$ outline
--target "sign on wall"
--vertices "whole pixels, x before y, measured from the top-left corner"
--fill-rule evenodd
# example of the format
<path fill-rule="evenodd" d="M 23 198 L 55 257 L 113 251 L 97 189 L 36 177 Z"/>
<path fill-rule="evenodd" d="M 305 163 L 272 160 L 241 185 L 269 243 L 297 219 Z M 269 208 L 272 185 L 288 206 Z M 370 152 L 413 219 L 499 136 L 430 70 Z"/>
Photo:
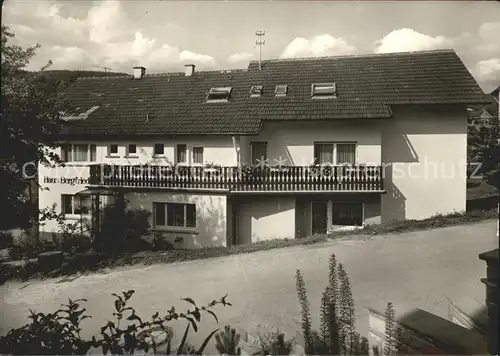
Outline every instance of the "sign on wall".
<path fill-rule="evenodd" d="M 75 184 L 88 185 L 89 183 L 89 179 L 83 178 L 77 178 L 79 177 L 71 178 L 62 177 L 58 178 L 44 176 L 44 183 L 53 184 L 58 184 L 77 185 Z"/>

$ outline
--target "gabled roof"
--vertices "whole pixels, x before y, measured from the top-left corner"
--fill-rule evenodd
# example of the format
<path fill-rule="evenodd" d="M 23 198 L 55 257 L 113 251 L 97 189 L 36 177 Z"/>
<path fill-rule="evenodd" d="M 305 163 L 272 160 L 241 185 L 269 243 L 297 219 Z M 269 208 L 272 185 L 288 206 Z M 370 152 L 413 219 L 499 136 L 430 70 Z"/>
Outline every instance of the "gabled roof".
<path fill-rule="evenodd" d="M 247 70 L 195 72 L 192 76 L 186 76 L 182 73 L 171 73 L 159 75 L 147 75 L 140 79 L 128 77 L 81 78 L 67 91 L 67 99 L 76 110 L 72 117 L 87 111 L 96 105 L 100 108 L 90 112 L 85 120 L 73 120 L 67 124 L 68 133 L 89 135 L 106 133 L 110 135 L 199 134 L 257 134 L 260 130 L 262 123 L 268 120 L 318 120 L 373 119 L 388 118 L 392 116 L 391 105 L 416 104 L 471 104 L 489 101 L 454 51 L 450 50 L 387 54 L 263 61 L 260 71 L 257 62 L 251 62 Z M 311 84 L 332 82 L 336 83 L 337 99 L 311 99 Z M 207 93 L 214 87 L 233 87 L 229 102 L 205 103 Z M 288 84 L 286 97 L 274 97 L 275 85 Z M 263 85 L 261 97 L 250 97 L 249 92 L 252 85 Z"/>

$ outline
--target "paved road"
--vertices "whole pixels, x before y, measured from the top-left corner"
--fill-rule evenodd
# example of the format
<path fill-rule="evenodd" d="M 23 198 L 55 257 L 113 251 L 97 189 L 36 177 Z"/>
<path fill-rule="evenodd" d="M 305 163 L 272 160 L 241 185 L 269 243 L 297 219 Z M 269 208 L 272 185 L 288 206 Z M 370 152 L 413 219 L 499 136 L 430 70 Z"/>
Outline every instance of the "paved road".
<path fill-rule="evenodd" d="M 0 287 L 2 301 L 0 333 L 5 333 L 9 328 L 19 326 L 25 322 L 29 307 L 44 312 L 52 311 L 67 299 L 84 297 L 89 299 L 88 309 L 93 318 L 85 321 L 85 330 L 95 332 L 111 315 L 112 293 L 134 288 L 137 292 L 131 301 L 141 315 L 152 315 L 157 309 L 161 312 L 173 305 L 184 307 L 180 298 L 189 296 L 199 303 L 204 303 L 228 293 L 233 306 L 217 311 L 221 323 L 231 323 L 255 333 L 258 324 L 277 327 L 294 337 L 300 314 L 300 310 L 296 295 L 294 274 L 297 268 L 302 271 L 306 281 L 315 324 L 319 323 L 318 313 L 320 297 L 327 280 L 328 256 L 334 251 L 340 263 L 344 264 L 351 280 L 358 319 L 358 330 L 365 335 L 367 331 L 367 306 L 384 310 L 386 301 L 393 301 L 397 313 L 402 314 L 416 307 L 420 307 L 443 317 L 447 316 L 446 294 L 454 300 L 472 299 L 482 304 L 485 298 L 484 286 L 480 282 L 486 271 L 485 263 L 477 258 L 479 253 L 498 247 L 495 220 L 478 224 L 378 237 L 365 241 L 347 241 L 295 247 L 244 255 L 166 265 L 138 266 L 115 270 L 108 273 L 83 276 L 71 281 L 59 279 L 22 283 L 8 283 Z M 200 336 L 207 334 L 217 324 L 207 317 Z"/>

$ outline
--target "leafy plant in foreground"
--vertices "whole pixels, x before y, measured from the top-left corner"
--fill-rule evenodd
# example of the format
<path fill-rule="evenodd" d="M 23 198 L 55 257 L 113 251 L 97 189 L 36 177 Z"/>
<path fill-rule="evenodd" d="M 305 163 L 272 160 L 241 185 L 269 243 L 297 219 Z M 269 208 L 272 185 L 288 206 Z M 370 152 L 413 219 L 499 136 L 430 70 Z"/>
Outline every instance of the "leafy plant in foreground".
<path fill-rule="evenodd" d="M 0 338 L 0 354 L 86 354 L 93 348 L 101 349 L 103 354 L 133 354 L 137 351 L 167 354 L 201 354 L 218 329 L 211 332 L 205 339 L 201 346 L 196 349 L 191 345 L 187 343 L 187 337 L 191 327 L 196 332 L 203 312 L 211 314 L 218 323 L 217 315 L 212 310 L 216 305 L 230 306 L 225 296 L 204 306 L 199 306 L 190 298 L 182 299 L 195 307 L 183 313 L 177 313 L 174 307 L 170 308 L 164 316 L 160 317 L 157 311 L 149 321 L 144 321 L 128 303 L 135 291 L 129 290 L 119 295 L 112 293 L 115 298 L 113 315 L 116 321 L 109 321 L 100 329 L 100 333 L 89 340 L 81 338 L 81 321 L 91 317 L 85 314 L 86 310 L 79 305 L 86 299 L 72 300 L 54 313 L 36 313 L 32 310 L 30 316 L 31 322 L 23 327 L 10 330 L 6 336 Z M 171 346 L 173 331 L 168 325 L 173 320 L 185 320 L 189 322 L 184 332 L 181 342 L 174 351 Z M 158 347 L 166 345 L 166 351 L 161 351 Z M 161 338 L 157 334 L 164 334 Z"/>

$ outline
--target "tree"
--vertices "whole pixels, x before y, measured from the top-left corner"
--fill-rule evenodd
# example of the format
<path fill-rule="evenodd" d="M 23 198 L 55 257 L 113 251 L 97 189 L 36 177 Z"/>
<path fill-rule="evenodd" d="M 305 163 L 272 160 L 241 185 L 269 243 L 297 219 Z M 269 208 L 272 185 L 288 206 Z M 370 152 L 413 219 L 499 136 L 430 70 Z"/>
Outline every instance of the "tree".
<path fill-rule="evenodd" d="M 61 123 L 60 114 L 63 110 L 63 102 L 61 96 L 61 90 L 64 85 L 61 81 L 49 80 L 42 72 L 50 66 L 50 62 L 38 72 L 27 72 L 26 67 L 40 46 L 38 44 L 32 47 L 23 48 L 10 42 L 14 39 L 14 34 L 10 32 L 8 27 L 1 25 L 1 64 L 2 68 L 1 83 L 0 159 L 0 208 L 2 212 L 2 218 L 0 222 L 0 229 L 6 229 L 20 226 L 26 228 L 38 220 L 38 209 L 29 198 L 27 192 L 31 188 L 39 189 L 36 176 L 38 164 L 49 164 L 60 161 L 58 156 L 51 152 Z"/>

